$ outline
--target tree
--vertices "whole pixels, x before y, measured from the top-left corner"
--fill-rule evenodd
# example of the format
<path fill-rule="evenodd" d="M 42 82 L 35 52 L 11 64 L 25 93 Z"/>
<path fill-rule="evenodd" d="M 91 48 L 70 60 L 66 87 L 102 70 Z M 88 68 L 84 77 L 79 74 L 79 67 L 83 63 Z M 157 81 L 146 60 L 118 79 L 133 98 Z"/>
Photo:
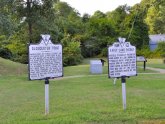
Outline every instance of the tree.
<path fill-rule="evenodd" d="M 81 54 L 80 43 L 82 38 L 81 36 L 83 33 L 84 28 L 83 26 L 82 19 L 81 19 L 79 14 L 75 9 L 71 7 L 65 2 L 59 2 L 54 5 L 55 6 L 56 18 L 57 18 L 55 23 L 58 27 L 59 30 L 61 34 L 59 39 L 61 42 L 63 46 L 63 56 L 64 66 L 71 65 L 75 65 L 81 62 L 82 58 Z"/>
<path fill-rule="evenodd" d="M 12 60 L 17 61 L 22 63 L 26 63 L 28 62 L 27 47 L 27 43 L 31 42 L 35 43 L 40 41 L 40 34 L 51 34 L 51 36 L 53 40 L 51 41 L 56 41 L 58 32 L 56 24 L 54 23 L 55 19 L 55 13 L 54 6 L 53 6 L 56 1 L 52 0 L 41 0 L 43 1 L 37 0 L 32 0 L 32 3 L 30 3 L 30 9 L 29 7 L 28 9 L 30 0 L 25 1 L 23 0 L 14 0 L 12 4 L 12 7 L 14 10 L 12 14 L 12 17 L 16 17 L 13 19 L 17 20 L 18 24 L 18 27 L 9 38 L 8 40 L 8 44 L 5 46 L 12 52 L 13 58 L 12 56 Z M 28 35 L 28 30 L 30 30 L 29 33 Z M 11 8 L 8 9 L 11 10 Z M 30 42 L 29 40 L 30 38 Z"/>
<path fill-rule="evenodd" d="M 82 22 L 85 23 L 89 21 L 90 17 L 90 15 L 86 13 L 85 13 L 82 18 Z"/>
<path fill-rule="evenodd" d="M 165 53 L 165 42 L 160 42 L 159 41 L 158 46 L 156 50 L 162 52 L 164 55 Z"/>
<path fill-rule="evenodd" d="M 12 36 L 12 34 L 17 26 L 17 22 L 15 21 L 15 17 L 13 15 L 13 11 L 14 11 L 12 7 L 13 7 L 12 5 L 14 0 L 1 0 L 0 3 L 0 34 L 2 35 L 6 35 L 8 38 L 11 34 Z"/>
<path fill-rule="evenodd" d="M 72 39 L 70 35 L 65 35 L 65 36 L 62 41 L 63 46 L 65 46 L 63 50 L 63 56 L 64 56 L 63 58 L 64 66 L 71 65 L 76 65 L 80 63 L 82 59 L 81 51 L 80 46 L 80 42 L 74 41 L 74 39 Z"/>
<path fill-rule="evenodd" d="M 6 46 L 8 43 L 7 39 L 5 35 L 1 35 L 0 38 L 0 57 L 7 59 L 11 59 L 12 57 L 12 53 L 11 52 Z"/>
<path fill-rule="evenodd" d="M 59 3 L 55 4 L 55 8 L 57 20 L 56 19 L 57 23 L 55 22 L 58 26 L 60 30 L 63 34 L 68 34 L 73 36 L 78 33 L 82 33 L 82 21 L 80 17 L 78 12 L 73 8 L 69 6 L 66 2 L 57 2 Z"/>
<path fill-rule="evenodd" d="M 148 6 L 147 6 L 148 8 L 147 15 L 145 20 L 147 24 L 149 27 L 149 33 L 152 34 L 158 34 L 163 33 L 161 34 L 165 33 L 165 20 L 164 22 L 165 16 L 165 8 L 164 10 L 165 6 L 165 1 L 163 0 L 150 0 Z"/>
<path fill-rule="evenodd" d="M 112 42 L 111 39 L 116 36 L 116 32 L 113 25 L 112 26 L 112 21 L 107 18 L 104 14 L 98 11 L 90 18 L 89 19 L 85 24 L 86 28 L 85 27 L 85 32 L 84 36 L 85 36 L 84 40 L 81 42 L 82 54 L 85 57 L 89 57 L 98 55 L 102 53 L 103 49 L 106 49 L 108 44 L 111 42 Z"/>
<path fill-rule="evenodd" d="M 124 26 L 123 22 L 125 18 L 127 15 L 127 10 L 130 8 L 126 5 L 121 6 L 117 7 L 114 11 L 110 12 L 107 13 L 107 17 L 111 20 L 112 20 L 113 26 L 114 24 L 115 30 L 118 32 L 116 33 L 120 33 L 123 29 L 123 24 Z"/>
<path fill-rule="evenodd" d="M 161 32 L 161 34 L 165 33 L 165 1 L 161 1 L 159 4 L 159 9 L 158 18 L 156 18 L 155 25 L 155 30 L 158 31 L 156 32 L 160 34 Z"/>
<path fill-rule="evenodd" d="M 124 32 L 121 33 L 124 34 L 127 39 L 128 40 L 134 45 L 138 48 L 136 49 L 142 49 L 144 47 L 148 46 L 149 42 L 148 29 L 148 27 L 144 21 L 144 17 L 145 17 L 143 9 L 139 8 L 139 5 L 137 5 L 132 8 L 131 9 L 130 11 L 131 13 L 127 15 L 124 21 Z"/>
<path fill-rule="evenodd" d="M 98 10 L 96 11 L 95 12 L 92 16 L 92 18 L 105 18 L 106 16 L 107 15 L 102 12 Z"/>
<path fill-rule="evenodd" d="M 40 34 L 43 33 L 47 33 L 51 34 L 52 31 L 56 32 L 56 27 L 54 24 L 55 16 L 54 5 L 53 7 L 55 1 L 57 0 L 25 0 L 27 1 L 21 0 L 15 0 L 14 4 L 15 9 L 14 13 L 18 20 L 20 20 L 22 27 L 26 28 L 27 31 L 29 31 L 29 36 L 30 42 L 36 42 L 38 39 Z M 53 34 L 53 39 L 56 39 Z M 29 42 L 28 40 L 27 42 Z"/>
<path fill-rule="evenodd" d="M 119 36 L 126 37 L 132 44 L 137 46 L 138 49 L 142 49 L 143 46 L 148 45 L 148 30 L 147 26 L 144 21 L 149 8 L 151 7 L 150 3 L 157 0 L 142 0 L 140 6 L 136 5 L 132 8 L 126 5 L 120 6 L 118 8 L 111 12 L 104 13 L 100 11 L 96 11 L 92 16 L 85 14 L 81 18 L 78 11 L 77 11 L 65 2 L 61 2 L 58 0 L 0 0 L 0 11 L 2 12 L 0 18 L 0 33 L 5 36 L 5 38 L 0 44 L 4 43 L 3 48 L 7 48 L 12 54 L 12 60 L 27 63 L 27 43 L 31 42 L 35 43 L 40 41 L 40 34 L 50 34 L 53 42 L 59 42 L 63 44 L 65 65 L 72 65 L 76 64 L 81 61 L 82 56 L 87 57 L 102 55 L 106 55 L 107 46 L 113 43 Z M 160 18 L 148 23 L 153 23 L 153 27 L 157 25 L 161 22 L 161 27 L 160 31 L 154 27 L 158 32 L 163 32 L 164 8 L 160 10 L 160 6 L 164 6 L 164 4 L 159 4 L 156 9 L 159 8 L 160 12 L 158 16 L 162 16 Z"/>
<path fill-rule="evenodd" d="M 28 47 L 26 42 L 24 41 L 28 41 L 28 33 L 25 28 L 22 28 L 22 29 L 12 35 L 8 40 L 8 45 L 7 43 L 6 48 L 10 50 L 12 54 L 11 60 L 22 63 L 27 64 L 28 62 L 28 52 L 27 47 Z"/>

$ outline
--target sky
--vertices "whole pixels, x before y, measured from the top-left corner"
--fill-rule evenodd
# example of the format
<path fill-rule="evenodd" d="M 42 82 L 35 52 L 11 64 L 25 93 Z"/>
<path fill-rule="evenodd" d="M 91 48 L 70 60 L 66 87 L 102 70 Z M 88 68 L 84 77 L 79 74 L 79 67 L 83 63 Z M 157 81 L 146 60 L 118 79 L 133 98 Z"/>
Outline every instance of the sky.
<path fill-rule="evenodd" d="M 126 5 L 132 6 L 136 4 L 136 3 L 140 3 L 141 0 L 59 0 L 65 2 L 66 2 L 72 7 L 75 9 L 82 15 L 85 13 L 88 13 L 89 15 L 93 15 L 95 11 L 100 10 L 100 11 L 105 13 L 109 11 L 111 11 L 118 7 L 119 5 L 123 5 L 128 4 Z"/>

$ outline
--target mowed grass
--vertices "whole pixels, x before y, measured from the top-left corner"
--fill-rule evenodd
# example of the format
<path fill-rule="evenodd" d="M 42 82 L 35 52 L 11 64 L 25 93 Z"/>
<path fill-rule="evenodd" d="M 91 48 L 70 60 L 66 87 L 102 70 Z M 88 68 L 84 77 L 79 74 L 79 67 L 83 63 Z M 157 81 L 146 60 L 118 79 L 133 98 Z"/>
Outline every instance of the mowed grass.
<path fill-rule="evenodd" d="M 48 116 L 44 114 L 45 110 L 44 95 L 44 80 L 28 81 L 28 75 L 25 73 L 17 75 L 0 75 L 0 124 L 164 124 L 165 122 L 165 78 L 164 74 L 149 74 L 144 72 L 143 69 L 138 70 L 138 76 L 127 78 L 126 88 L 127 92 L 127 107 L 126 111 L 123 111 L 122 104 L 121 81 L 118 79 L 116 85 L 113 84 L 113 79 L 109 79 L 107 73 L 107 66 L 104 67 L 104 73 L 100 75 L 91 75 L 89 72 L 89 65 L 80 65 L 78 66 L 64 67 L 64 78 L 59 78 L 50 80 L 50 112 Z M 17 69 L 19 66 L 21 71 L 22 70 L 18 63 Z M 154 71 L 146 70 L 149 72 L 153 72 Z"/>
<path fill-rule="evenodd" d="M 88 75 L 92 75 L 90 72 L 90 65 L 80 65 L 78 66 L 69 66 L 64 68 L 64 76 L 75 76 Z M 148 69 L 144 70 L 142 64 L 141 66 L 140 64 L 141 68 L 137 68 L 137 72 L 138 74 L 141 73 L 158 73 L 156 71 L 150 70 Z M 105 65 L 103 67 L 103 74 L 108 76 L 108 67 L 109 66 Z"/>
<path fill-rule="evenodd" d="M 27 65 L 22 64 L 10 61 L 11 60 L 7 60 L 0 57 L 0 76 L 3 75 L 19 75 L 26 74 L 28 70 L 28 69 Z"/>
<path fill-rule="evenodd" d="M 90 76 L 80 77 L 68 79 L 67 78 L 50 80 L 50 114 L 46 116 L 44 114 L 44 81 L 27 81 L 27 76 L 15 77 L 0 77 L 0 123 L 5 124 L 31 124 L 29 123 L 38 124 L 54 124 L 59 123 L 66 124 L 64 123 L 77 124 L 81 123 L 85 124 L 106 123 L 119 124 L 123 123 L 134 124 L 152 121 L 155 122 L 159 121 L 160 122 L 165 123 L 164 118 L 165 120 L 165 99 L 164 95 L 165 91 L 165 87 L 164 83 L 165 79 L 164 75 L 157 74 L 155 75 L 144 75 L 140 74 L 140 75 L 136 77 L 132 77 L 127 79 L 126 87 L 127 91 L 127 110 L 123 112 L 122 105 L 121 80 L 117 80 L 117 84 L 113 86 L 113 79 L 108 79 L 106 75 Z"/>
<path fill-rule="evenodd" d="M 146 66 L 147 67 L 151 67 L 158 68 L 165 69 L 165 62 L 164 64 L 163 59 L 147 59 Z M 143 66 L 143 62 L 139 62 L 137 63 L 139 66 Z"/>

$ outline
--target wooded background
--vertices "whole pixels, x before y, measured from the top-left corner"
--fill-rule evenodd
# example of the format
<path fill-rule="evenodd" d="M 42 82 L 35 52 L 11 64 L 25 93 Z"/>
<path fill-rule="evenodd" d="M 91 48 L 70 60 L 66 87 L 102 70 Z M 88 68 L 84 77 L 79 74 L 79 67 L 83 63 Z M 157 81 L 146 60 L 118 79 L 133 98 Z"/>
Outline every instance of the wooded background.
<path fill-rule="evenodd" d="M 161 43 L 156 50 L 151 52 L 149 49 L 149 34 L 165 34 L 165 0 L 143 0 L 138 4 L 131 7 L 124 5 L 117 7 L 114 11 L 110 11 L 106 13 L 100 11 L 96 11 L 93 15 L 85 14 L 82 17 L 79 12 L 66 3 L 58 0 L 26 0 L 28 1 L 20 0 L 1 0 L 0 3 L 0 57 L 23 63 L 28 63 L 28 43 L 38 43 L 40 40 L 40 34 L 50 34 L 52 39 L 53 43 L 61 43 L 63 46 L 63 59 L 64 65 L 75 65 L 80 63 L 83 58 L 90 57 L 102 57 L 107 56 L 107 46 L 110 45 L 117 40 L 118 37 L 125 37 L 133 45 L 137 46 L 137 55 L 143 55 L 148 58 L 159 57 L 163 56 L 165 53 L 165 44 Z"/>

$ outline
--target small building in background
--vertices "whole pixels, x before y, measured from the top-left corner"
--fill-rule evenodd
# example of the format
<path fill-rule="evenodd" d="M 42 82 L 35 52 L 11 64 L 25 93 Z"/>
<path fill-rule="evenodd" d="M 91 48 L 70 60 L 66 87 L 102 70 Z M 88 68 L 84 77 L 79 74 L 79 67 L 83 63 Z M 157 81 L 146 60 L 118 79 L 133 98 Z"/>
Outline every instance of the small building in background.
<path fill-rule="evenodd" d="M 165 34 L 155 34 L 153 35 L 149 35 L 150 41 L 149 42 L 149 46 L 151 51 L 155 50 L 157 47 L 159 42 L 165 42 Z"/>
<path fill-rule="evenodd" d="M 90 60 L 90 70 L 91 74 L 102 74 L 103 71 L 102 66 L 101 60 Z"/>

